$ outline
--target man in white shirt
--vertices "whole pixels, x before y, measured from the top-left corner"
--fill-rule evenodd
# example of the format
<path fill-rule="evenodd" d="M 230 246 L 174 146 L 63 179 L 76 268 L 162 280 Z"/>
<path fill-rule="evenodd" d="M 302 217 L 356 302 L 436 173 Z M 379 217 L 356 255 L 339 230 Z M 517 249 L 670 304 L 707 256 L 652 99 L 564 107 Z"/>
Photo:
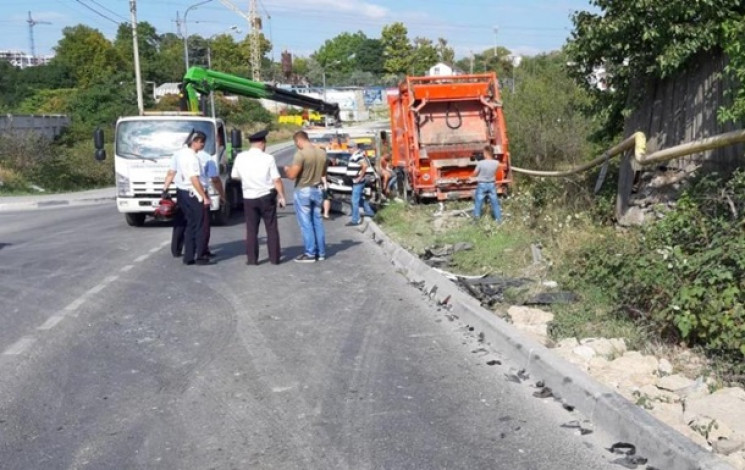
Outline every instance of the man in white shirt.
<path fill-rule="evenodd" d="M 210 264 L 209 259 L 202 256 L 206 250 L 206 234 L 204 228 L 204 216 L 205 206 L 209 208 L 210 200 L 200 179 L 204 179 L 204 168 L 196 154 L 203 149 L 206 141 L 206 135 L 199 131 L 194 131 L 187 140 L 187 146 L 173 154 L 172 161 L 173 180 L 177 188 L 177 201 L 186 221 L 183 261 L 186 265 L 197 264 L 201 265 Z"/>
<path fill-rule="evenodd" d="M 209 194 L 209 187 L 211 183 L 220 196 L 220 201 L 223 205 L 227 203 L 223 186 L 216 163 L 212 160 L 211 156 L 203 150 L 196 152 L 201 166 L 200 182 L 206 193 Z M 182 210 L 178 207 L 172 220 L 173 226 L 171 248 L 172 256 L 181 258 L 184 244 L 184 237 L 186 230 L 186 219 Z M 211 222 L 210 217 L 211 209 L 210 205 L 204 205 L 204 214 L 205 252 L 199 254 L 199 258 L 208 258 L 214 256 L 209 250 L 209 244 L 211 228 Z M 170 186 L 177 174 L 177 170 L 176 165 L 177 159 L 172 156 L 169 170 L 166 176 L 163 193 L 163 199 L 168 197 L 168 190 Z"/>
<path fill-rule="evenodd" d="M 277 205 L 282 208 L 286 207 L 283 184 L 276 163 L 274 156 L 265 152 L 267 130 L 263 130 L 248 137 L 251 147 L 248 151 L 243 151 L 236 156 L 231 173 L 232 179 L 241 179 L 244 202 L 244 212 L 247 230 L 246 243 L 247 265 L 257 265 L 259 252 L 258 235 L 260 219 L 264 221 L 270 262 L 275 265 L 280 263 L 280 241 L 277 223 Z"/>

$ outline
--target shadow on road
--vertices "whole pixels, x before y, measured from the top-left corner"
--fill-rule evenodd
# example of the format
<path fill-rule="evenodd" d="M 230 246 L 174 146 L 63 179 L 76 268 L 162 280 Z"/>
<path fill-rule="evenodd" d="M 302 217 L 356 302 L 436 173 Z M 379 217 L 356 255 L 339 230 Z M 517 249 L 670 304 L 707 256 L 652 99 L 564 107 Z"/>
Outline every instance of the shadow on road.
<path fill-rule="evenodd" d="M 9 243 L 0 243 L 0 249 L 4 248 L 5 247 L 10 246 L 13 244 Z"/>
<path fill-rule="evenodd" d="M 242 239 L 218 244 L 212 244 L 211 248 L 216 254 L 216 262 L 224 261 L 233 258 L 246 256 L 245 240 Z M 348 249 L 361 244 L 361 242 L 352 240 L 343 240 L 336 243 L 326 243 L 327 259 Z M 304 247 L 299 245 L 292 246 L 283 246 L 281 249 L 281 263 L 289 262 L 304 253 Z M 259 237 L 259 265 L 268 262 L 266 247 L 266 237 Z"/>

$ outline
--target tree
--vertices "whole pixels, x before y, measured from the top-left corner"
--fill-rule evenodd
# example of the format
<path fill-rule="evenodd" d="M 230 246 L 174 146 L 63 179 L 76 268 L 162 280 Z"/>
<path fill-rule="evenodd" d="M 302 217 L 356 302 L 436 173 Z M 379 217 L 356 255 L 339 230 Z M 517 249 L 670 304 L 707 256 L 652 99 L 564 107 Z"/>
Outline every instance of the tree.
<path fill-rule="evenodd" d="M 592 148 L 586 137 L 597 129 L 597 122 L 582 112 L 589 104 L 590 97 L 569 75 L 565 68 L 566 56 L 562 51 L 524 59 L 520 69 L 526 69 L 521 74 L 514 94 L 503 90 L 502 95 L 510 141 L 510 149 L 515 165 L 541 169 L 560 168 L 579 163 L 594 155 Z"/>
<path fill-rule="evenodd" d="M 350 73 L 356 68 L 357 60 L 357 53 L 361 47 L 368 39 L 363 32 L 359 31 L 355 33 L 344 32 L 331 39 L 326 41 L 312 56 L 315 60 L 323 66 L 327 67 L 333 64 L 334 71 L 344 74 Z"/>
<path fill-rule="evenodd" d="M 742 20 L 745 4 L 740 0 L 632 0 L 622 2 L 607 0 L 591 0 L 590 4 L 599 9 L 599 13 L 580 11 L 573 15 L 574 28 L 567 48 L 572 74 L 578 82 L 595 96 L 596 104 L 593 113 L 601 115 L 605 123 L 603 127 L 605 136 L 614 136 L 622 132 L 624 117 L 643 96 L 644 84 L 649 79 L 664 78 L 673 74 L 682 67 L 697 53 L 721 48 L 725 43 L 725 30 L 727 26 Z M 610 92 L 601 92 L 588 80 L 600 67 L 605 69 Z"/>
<path fill-rule="evenodd" d="M 453 48 L 448 46 L 448 41 L 441 37 L 438 40 L 437 50 L 438 56 L 438 60 L 445 63 L 450 64 L 454 64 L 455 58 L 455 53 Z"/>
<path fill-rule="evenodd" d="M 311 59 L 304 57 L 299 57 L 295 56 L 293 59 L 292 66 L 293 74 L 302 77 L 306 77 L 308 73 L 309 69 L 309 63 Z"/>
<path fill-rule="evenodd" d="M 118 53 L 110 42 L 99 31 L 84 25 L 79 25 L 72 27 L 63 28 L 63 36 L 55 48 L 56 53 L 52 62 L 68 68 L 75 78 L 77 87 L 87 87 L 104 81 L 118 70 L 122 70 L 123 64 Z"/>
<path fill-rule="evenodd" d="M 418 76 L 425 75 L 429 68 L 436 64 L 439 58 L 437 49 L 434 46 L 432 40 L 426 38 L 418 37 L 413 40 L 413 46 L 408 73 Z"/>
<path fill-rule="evenodd" d="M 412 47 L 409 41 L 407 28 L 400 21 L 389 25 L 384 26 L 381 32 L 381 42 L 383 47 L 384 71 L 390 74 L 405 74 L 410 68 L 412 53 Z"/>
<path fill-rule="evenodd" d="M 151 79 L 160 83 L 165 82 L 177 82 L 181 80 L 185 71 L 183 51 L 183 42 L 181 38 L 173 33 L 166 33 L 160 36 L 158 44 L 157 67 L 157 74 Z"/>
<path fill-rule="evenodd" d="M 162 72 L 162 66 L 159 62 L 158 51 L 160 40 L 155 28 L 147 22 L 138 22 L 137 28 L 138 40 L 138 48 L 141 72 L 143 80 L 158 80 L 164 75 Z M 114 47 L 119 54 L 124 68 L 131 71 L 134 76 L 134 59 L 132 33 L 132 27 L 127 23 L 123 23 L 118 26 L 117 34 L 114 41 Z"/>
<path fill-rule="evenodd" d="M 380 39 L 374 39 L 368 38 L 358 48 L 355 56 L 356 68 L 364 72 L 368 72 L 374 74 L 381 74 L 384 69 L 384 61 L 383 56 L 384 50 L 382 42 Z"/>

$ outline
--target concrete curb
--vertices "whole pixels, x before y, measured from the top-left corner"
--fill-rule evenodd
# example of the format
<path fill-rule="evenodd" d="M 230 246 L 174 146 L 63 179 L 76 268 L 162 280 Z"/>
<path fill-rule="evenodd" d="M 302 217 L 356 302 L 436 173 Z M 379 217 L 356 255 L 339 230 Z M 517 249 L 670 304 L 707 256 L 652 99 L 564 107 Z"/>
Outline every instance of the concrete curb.
<path fill-rule="evenodd" d="M 107 197 L 94 197 L 78 199 L 74 199 L 74 193 L 69 194 L 60 194 L 58 198 L 49 198 L 48 196 L 44 199 L 36 201 L 0 202 L 0 212 L 9 211 L 23 211 L 73 206 L 86 205 L 92 205 L 108 203 L 113 203 L 115 196 Z M 114 190 L 112 187 L 112 194 Z"/>
<path fill-rule="evenodd" d="M 542 345 L 525 337 L 514 327 L 481 306 L 478 301 L 459 289 L 454 283 L 438 273 L 392 240 L 374 222 L 365 220 L 359 231 L 367 235 L 384 251 L 411 282 L 425 282 L 424 292 L 432 292 L 433 299 L 441 302 L 450 297 L 451 312 L 459 316 L 461 320 L 483 332 L 486 340 L 506 356 L 522 367 L 536 380 L 543 380 L 562 401 L 575 407 L 595 424 L 619 441 L 634 443 L 640 456 L 653 456 L 655 468 L 682 470 L 734 470 L 731 466 L 658 420 L 611 389 L 601 384 Z"/>

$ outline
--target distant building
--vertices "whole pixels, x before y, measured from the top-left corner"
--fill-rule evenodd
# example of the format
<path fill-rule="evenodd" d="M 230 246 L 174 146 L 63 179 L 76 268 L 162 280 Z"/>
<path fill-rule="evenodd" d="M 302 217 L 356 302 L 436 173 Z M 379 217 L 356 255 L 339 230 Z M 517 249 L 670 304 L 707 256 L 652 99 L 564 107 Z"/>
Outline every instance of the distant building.
<path fill-rule="evenodd" d="M 439 62 L 430 68 L 426 76 L 444 76 L 463 75 L 466 73 L 457 67 L 443 62 Z"/>
<path fill-rule="evenodd" d="M 154 97 L 156 102 L 160 101 L 160 99 L 167 95 L 179 95 L 179 87 L 180 83 L 176 82 L 172 82 L 170 83 L 164 83 L 156 87 L 154 91 Z"/>
<path fill-rule="evenodd" d="M 0 60 L 7 62 L 16 67 L 25 68 L 40 65 L 46 65 L 54 56 L 38 56 L 34 57 L 21 51 L 15 50 L 0 50 Z"/>

